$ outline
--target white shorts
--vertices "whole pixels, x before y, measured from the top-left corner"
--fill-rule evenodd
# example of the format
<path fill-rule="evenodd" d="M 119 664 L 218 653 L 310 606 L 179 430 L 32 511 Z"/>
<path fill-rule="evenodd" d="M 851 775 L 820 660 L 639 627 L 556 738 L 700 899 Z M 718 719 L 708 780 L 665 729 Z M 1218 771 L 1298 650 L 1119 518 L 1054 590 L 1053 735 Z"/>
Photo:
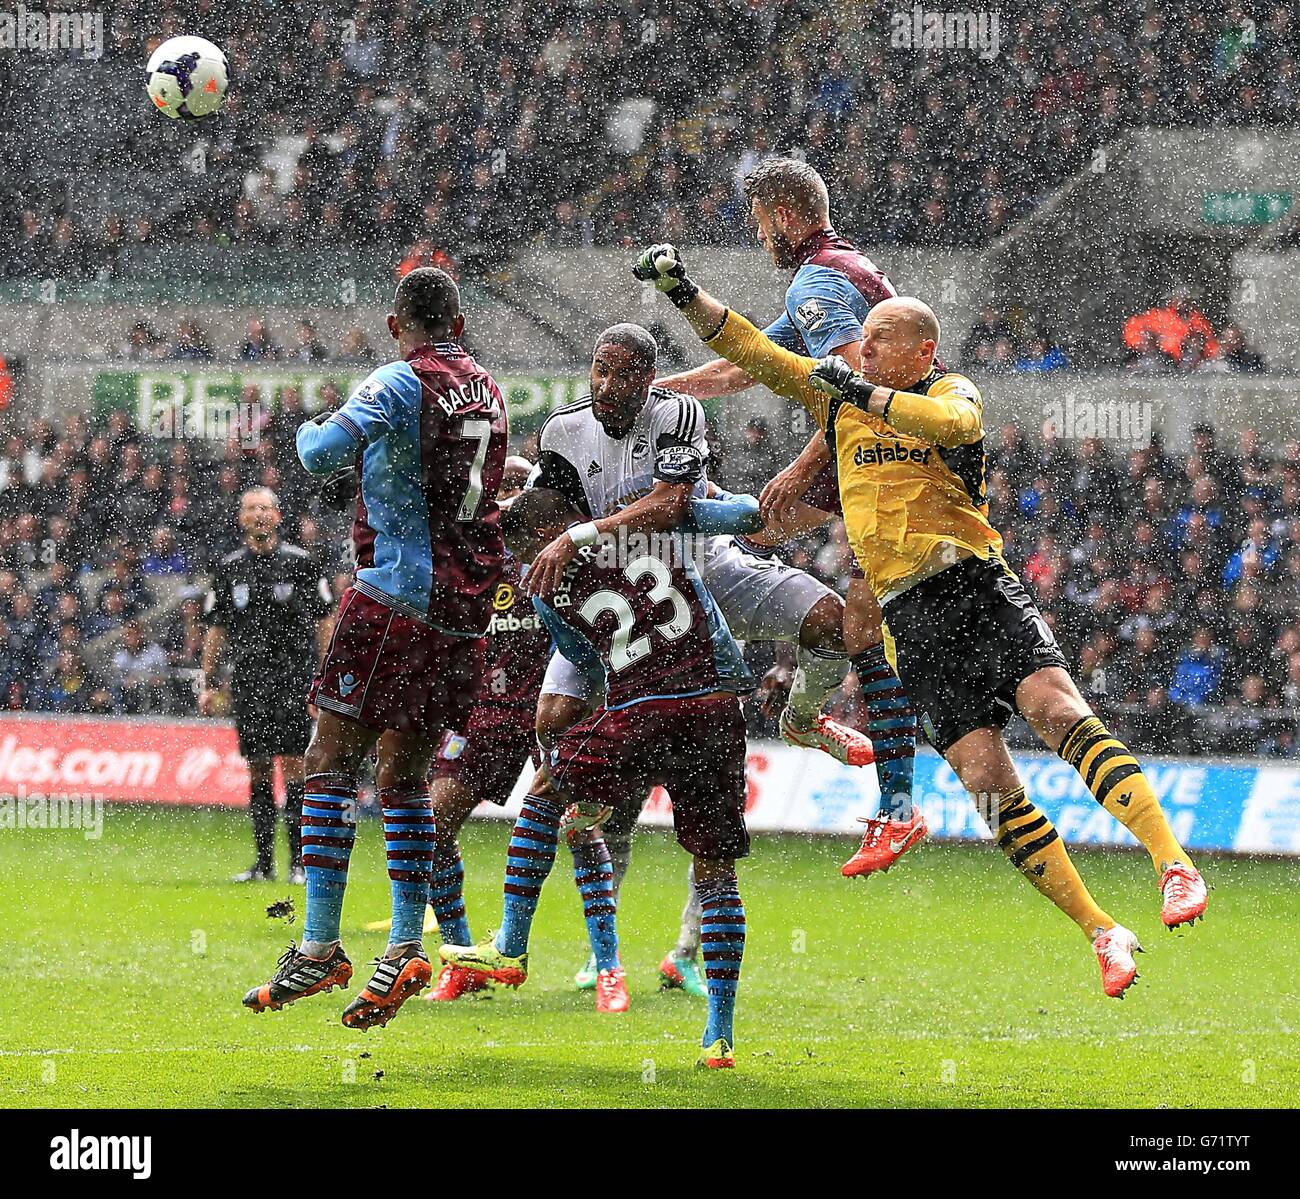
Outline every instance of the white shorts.
<path fill-rule="evenodd" d="M 582 700 L 590 708 L 597 707 L 604 699 L 604 680 L 600 670 L 593 673 L 585 672 L 558 651 L 552 653 L 543 680 L 540 693 L 544 695 L 560 695 Z"/>
<path fill-rule="evenodd" d="M 734 638 L 740 641 L 781 641 L 797 644 L 803 623 L 814 606 L 827 596 L 836 596 L 834 590 L 806 572 L 789 566 L 776 557 L 760 557 L 741 549 L 730 536 L 713 537 L 700 548 L 697 561 L 702 579 L 726 620 Z"/>
<path fill-rule="evenodd" d="M 783 641 L 797 644 L 802 625 L 813 606 L 835 591 L 808 573 L 789 566 L 774 557 L 762 557 L 748 553 L 736 545 L 730 535 L 711 538 L 698 547 L 697 564 L 701 578 L 725 618 L 733 637 L 740 641 Z M 603 698 L 603 677 L 586 675 L 559 652 L 552 654 L 541 688 L 541 694 L 561 695 L 585 701 L 594 708 Z"/>

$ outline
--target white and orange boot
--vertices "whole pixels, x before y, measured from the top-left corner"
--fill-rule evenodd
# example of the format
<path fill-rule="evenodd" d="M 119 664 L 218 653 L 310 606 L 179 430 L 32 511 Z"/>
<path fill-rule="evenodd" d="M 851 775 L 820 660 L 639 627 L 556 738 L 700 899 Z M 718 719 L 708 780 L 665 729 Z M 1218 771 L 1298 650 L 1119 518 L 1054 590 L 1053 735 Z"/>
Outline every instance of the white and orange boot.
<path fill-rule="evenodd" d="M 620 967 L 599 971 L 595 987 L 596 999 L 596 1011 L 600 1013 L 619 1014 L 627 1011 L 630 1003 L 630 997 L 627 989 L 624 970 Z"/>
<path fill-rule="evenodd" d="M 818 714 L 814 723 L 808 728 L 800 728 L 795 724 L 791 709 L 787 706 L 781 713 L 779 724 L 780 735 L 785 742 L 794 746 L 819 750 L 846 764 L 860 767 L 874 762 L 874 750 L 870 738 L 860 732 L 833 720 L 824 714 Z"/>
<path fill-rule="evenodd" d="M 1122 998 L 1127 989 L 1136 983 L 1138 975 L 1135 953 L 1142 952 L 1137 936 L 1131 931 L 1118 924 L 1096 936 L 1092 943 L 1101 967 L 1103 990 L 1108 997 Z"/>
<path fill-rule="evenodd" d="M 1166 868 L 1161 877 L 1160 888 L 1163 897 L 1161 915 L 1164 925 L 1171 930 L 1184 924 L 1191 924 L 1204 916 L 1208 901 L 1207 888 L 1203 878 L 1197 868 L 1182 862 L 1174 862 Z"/>
<path fill-rule="evenodd" d="M 905 852 L 922 841 L 928 834 L 928 827 L 920 810 L 914 807 L 912 817 L 906 821 L 878 818 L 859 818 L 867 826 L 860 847 L 851 858 L 842 865 L 841 874 L 846 877 L 866 876 L 877 871 L 888 871 Z"/>

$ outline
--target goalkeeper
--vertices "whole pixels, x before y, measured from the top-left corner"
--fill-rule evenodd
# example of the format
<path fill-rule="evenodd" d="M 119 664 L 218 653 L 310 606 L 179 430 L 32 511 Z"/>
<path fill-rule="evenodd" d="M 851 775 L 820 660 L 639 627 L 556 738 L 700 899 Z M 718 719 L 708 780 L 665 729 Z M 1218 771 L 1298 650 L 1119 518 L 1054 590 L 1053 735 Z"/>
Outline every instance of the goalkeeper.
<path fill-rule="evenodd" d="M 1022 714 L 1041 741 L 1076 769 L 1097 801 L 1136 836 L 1152 856 L 1162 894 L 1162 921 L 1170 929 L 1203 916 L 1207 900 L 1205 883 L 1174 835 L 1138 762 L 1086 706 L 1066 668 L 1065 658 L 1032 599 L 1003 560 L 1001 537 L 988 521 L 981 396 L 969 379 L 934 366 L 940 328 L 932 310 L 918 299 L 898 297 L 874 305 L 862 326 L 861 375 L 835 355 L 815 361 L 784 349 L 689 280 L 675 247 L 659 244 L 643 253 L 633 272 L 665 293 L 711 349 L 775 392 L 803 403 L 823 431 L 838 465 L 840 496 L 849 542 L 882 607 L 892 659 L 901 681 L 920 712 L 927 735 L 967 788 L 1011 863 L 1085 931 L 1099 956 L 1106 994 L 1120 996 L 1136 978 L 1137 937 L 1096 906 L 1047 816 L 1027 797 L 1001 733 L 1014 710 Z"/>

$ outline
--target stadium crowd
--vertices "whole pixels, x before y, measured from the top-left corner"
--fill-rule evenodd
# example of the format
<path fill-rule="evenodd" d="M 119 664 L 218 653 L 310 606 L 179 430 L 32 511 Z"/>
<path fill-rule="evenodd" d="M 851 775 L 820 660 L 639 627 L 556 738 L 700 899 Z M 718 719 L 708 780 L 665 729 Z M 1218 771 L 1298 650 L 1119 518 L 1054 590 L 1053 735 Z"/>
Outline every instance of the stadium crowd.
<path fill-rule="evenodd" d="M 1221 445 L 1212 427 L 1197 427 L 1192 453 L 1174 458 L 1157 441 L 1127 454 L 1099 441 L 1032 440 L 1011 424 L 989 437 L 989 493 L 994 523 L 1005 535 L 1008 559 L 1030 586 L 1071 659 L 1086 695 L 1147 752 L 1204 750 L 1300 757 L 1300 443 L 1268 448 L 1248 429 L 1237 446 Z M 0 698 L 9 709 L 73 712 L 194 712 L 193 680 L 202 645 L 201 603 L 205 570 L 238 543 L 238 496 L 250 485 L 270 486 L 282 499 L 284 536 L 313 552 L 341 586 L 345 583 L 347 515 L 327 509 L 297 462 L 292 436 L 304 413 L 292 387 L 279 407 L 247 437 L 214 444 L 143 437 L 121 411 L 94 425 L 79 416 L 9 430 L 0 443 Z M 785 462 L 764 422 L 754 419 L 732 446 L 719 439 L 715 476 L 724 486 L 756 492 Z M 785 557 L 841 589 L 847 585 L 852 555 L 838 522 L 789 548 Z M 846 715 L 857 705 L 856 679 L 850 676 L 839 704 Z M 536 454 L 535 440 L 526 438 L 519 449 Z M 755 732 L 770 731 L 755 714 Z"/>
<path fill-rule="evenodd" d="M 143 103 L 138 66 L 143 34 L 182 32 L 187 20 L 168 2 L 144 1 L 114 8 L 105 57 L 77 68 L 100 89 L 91 99 L 109 140 L 73 148 L 31 136 L 49 99 L 13 55 L 0 58 L 0 151 L 9 165 L 0 212 L 15 233 L 5 270 L 18 278 L 112 279 L 126 272 L 133 248 L 185 244 L 301 250 L 310 247 L 382 248 L 388 261 L 470 250 L 491 255 L 527 238 L 563 244 L 627 244 L 661 236 L 687 243 L 742 244 L 750 240 L 740 181 L 757 159 L 799 148 L 828 180 L 841 229 L 864 243 L 976 247 L 997 236 L 1126 126 L 1294 123 L 1300 116 L 1297 28 L 1289 4 L 1264 2 L 1250 20 L 1236 4 L 1210 8 L 1193 0 L 1081 0 L 1071 5 L 1000 4 L 997 53 L 929 52 L 898 44 L 899 4 L 847 6 L 841 18 L 806 0 L 564 1 L 557 3 L 381 0 L 311 6 L 199 4 L 203 30 L 228 50 L 234 83 L 225 116 L 209 127 L 202 163 L 192 159 L 193 139 L 177 137 L 161 162 L 157 118 Z"/>

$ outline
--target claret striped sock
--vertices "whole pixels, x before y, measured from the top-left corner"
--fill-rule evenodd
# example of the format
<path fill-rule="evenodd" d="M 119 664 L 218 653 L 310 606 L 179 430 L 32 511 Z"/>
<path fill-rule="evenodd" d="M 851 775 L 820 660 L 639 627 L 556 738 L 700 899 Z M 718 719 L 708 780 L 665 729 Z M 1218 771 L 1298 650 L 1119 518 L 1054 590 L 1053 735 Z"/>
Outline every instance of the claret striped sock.
<path fill-rule="evenodd" d="M 734 1046 L 734 1012 L 746 936 L 746 918 L 735 874 L 697 887 L 701 913 L 701 954 L 704 962 L 708 994 L 708 1015 L 702 1045 L 708 1047 L 720 1037 Z"/>
<path fill-rule="evenodd" d="M 305 779 L 301 832 L 303 860 L 306 876 L 306 911 L 304 925 L 304 944 L 328 945 L 339 940 L 342 908 L 350 856 L 355 837 L 357 785 L 355 780 L 344 775 L 320 774 Z"/>
<path fill-rule="evenodd" d="M 883 818 L 905 821 L 912 818 L 912 794 L 917 718 L 900 680 L 888 661 L 883 644 L 874 646 L 853 656 L 852 663 L 859 680 L 869 719 L 867 731 L 872 740 L 881 799 L 878 815 Z"/>
<path fill-rule="evenodd" d="M 422 941 L 424 914 L 429 901 L 434 854 L 436 823 L 426 783 L 397 788 L 386 788 L 379 791 L 377 799 L 382 811 L 392 899 L 392 925 L 389 940 L 390 947 Z"/>
<path fill-rule="evenodd" d="M 434 845 L 433 873 L 430 886 L 430 902 L 438 922 L 442 943 L 453 945 L 471 945 L 472 940 L 464 902 L 464 868 L 457 840 L 445 841 L 436 837 Z"/>
<path fill-rule="evenodd" d="M 495 939 L 496 950 L 506 956 L 517 957 L 526 952 L 532 923 L 541 889 L 554 864 L 559 826 L 564 808 L 561 802 L 529 794 L 525 798 L 521 812 L 514 826 L 507 853 L 502 926 Z"/>
<path fill-rule="evenodd" d="M 591 842 L 571 846 L 575 881 L 583 902 L 583 910 L 592 952 L 595 956 L 598 970 L 615 969 L 619 966 L 612 864 L 610 852 L 602 838 Z"/>

